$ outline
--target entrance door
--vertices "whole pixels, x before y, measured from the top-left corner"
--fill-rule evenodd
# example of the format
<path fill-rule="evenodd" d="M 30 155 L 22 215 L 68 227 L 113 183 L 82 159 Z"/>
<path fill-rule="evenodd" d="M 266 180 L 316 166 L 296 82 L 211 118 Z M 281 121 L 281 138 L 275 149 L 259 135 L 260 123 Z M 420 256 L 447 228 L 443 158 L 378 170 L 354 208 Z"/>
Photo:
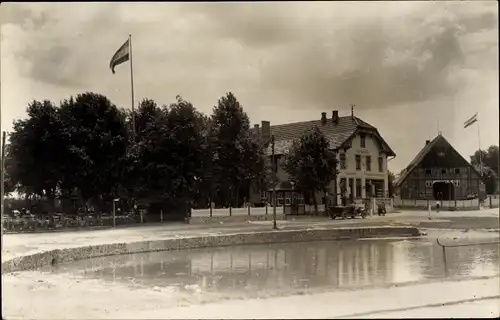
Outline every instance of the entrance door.
<path fill-rule="evenodd" d="M 454 188 L 453 184 L 449 182 L 439 181 L 440 182 L 435 182 L 433 185 L 433 195 L 435 200 L 453 200 L 454 198 Z"/>
<path fill-rule="evenodd" d="M 350 192 L 349 197 L 350 203 L 353 203 L 354 199 L 354 180 L 353 178 L 349 178 L 349 190 Z"/>

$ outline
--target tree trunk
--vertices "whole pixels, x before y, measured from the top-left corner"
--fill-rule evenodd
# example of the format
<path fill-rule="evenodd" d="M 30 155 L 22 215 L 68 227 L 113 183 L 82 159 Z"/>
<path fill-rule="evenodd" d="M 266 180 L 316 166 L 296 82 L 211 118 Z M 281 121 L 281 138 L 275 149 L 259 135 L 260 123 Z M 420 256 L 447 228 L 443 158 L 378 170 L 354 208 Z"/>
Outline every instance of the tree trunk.
<path fill-rule="evenodd" d="M 239 191 L 239 186 L 237 186 L 236 191 L 236 208 L 239 208 L 239 199 L 240 201 L 239 197 L 240 189 Z"/>
<path fill-rule="evenodd" d="M 313 197 L 313 202 L 314 206 L 315 216 L 318 216 L 318 206 L 316 197 L 314 193 L 313 192 L 312 199 Z"/>
<path fill-rule="evenodd" d="M 338 197 L 337 180 L 337 176 L 336 174 L 334 178 L 333 193 L 333 205 L 336 206 L 338 205 Z"/>
<path fill-rule="evenodd" d="M 49 223 L 52 228 L 55 228 L 54 212 L 55 210 L 55 196 L 54 192 L 50 191 L 48 192 L 47 193 L 47 199 L 49 203 L 49 213 L 48 211 L 49 219 Z"/>

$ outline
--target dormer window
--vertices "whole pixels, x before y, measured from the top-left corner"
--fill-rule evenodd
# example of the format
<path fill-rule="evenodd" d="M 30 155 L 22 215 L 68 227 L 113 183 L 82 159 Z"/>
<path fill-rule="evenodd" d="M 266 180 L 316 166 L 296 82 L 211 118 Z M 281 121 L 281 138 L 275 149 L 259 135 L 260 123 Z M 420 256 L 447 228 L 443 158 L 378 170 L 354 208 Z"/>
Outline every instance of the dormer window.
<path fill-rule="evenodd" d="M 366 136 L 364 135 L 360 135 L 360 147 L 362 148 L 366 148 Z"/>

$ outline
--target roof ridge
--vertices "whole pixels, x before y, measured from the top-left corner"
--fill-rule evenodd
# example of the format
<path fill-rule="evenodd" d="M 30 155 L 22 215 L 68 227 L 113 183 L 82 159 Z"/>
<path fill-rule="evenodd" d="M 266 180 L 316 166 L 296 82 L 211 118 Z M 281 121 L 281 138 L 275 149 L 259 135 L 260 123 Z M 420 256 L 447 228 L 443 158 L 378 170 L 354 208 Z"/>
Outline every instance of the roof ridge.
<path fill-rule="evenodd" d="M 309 120 L 292 122 L 279 124 L 271 125 L 271 127 L 286 126 L 300 124 L 317 122 L 321 122 L 323 120 L 319 119 L 315 119 L 313 120 Z M 371 125 L 367 122 L 356 116 L 353 117 L 352 115 L 347 115 L 343 116 L 339 116 L 339 119 L 346 119 L 352 118 L 350 119 L 355 119 L 355 124 L 358 125 L 363 124 L 367 124 L 373 127 L 372 125 Z M 361 123 L 357 122 L 360 121 Z"/>
<path fill-rule="evenodd" d="M 430 141 L 420 150 L 409 164 L 404 168 L 400 171 L 400 178 L 397 179 L 397 183 L 403 182 L 408 176 L 410 173 L 421 160 L 425 157 L 440 138 L 444 139 L 453 149 L 453 146 L 446 140 L 442 134 L 438 134 L 435 138 Z"/>

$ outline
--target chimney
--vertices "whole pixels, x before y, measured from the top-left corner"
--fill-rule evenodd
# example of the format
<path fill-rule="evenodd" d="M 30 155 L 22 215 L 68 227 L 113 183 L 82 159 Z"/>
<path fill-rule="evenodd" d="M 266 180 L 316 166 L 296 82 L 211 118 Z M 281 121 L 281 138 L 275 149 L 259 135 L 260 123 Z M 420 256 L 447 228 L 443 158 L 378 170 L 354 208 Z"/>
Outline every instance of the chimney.
<path fill-rule="evenodd" d="M 261 138 L 263 142 L 263 143 L 267 143 L 270 140 L 271 136 L 270 122 L 268 121 L 261 121 Z"/>
<path fill-rule="evenodd" d="M 326 112 L 322 112 L 321 115 L 321 120 L 322 124 L 326 124 L 327 119 L 326 116 Z"/>
<path fill-rule="evenodd" d="M 337 124 L 338 124 L 339 119 L 338 110 L 333 110 L 332 113 L 332 123 Z"/>
<path fill-rule="evenodd" d="M 430 140 L 426 140 L 425 143 L 425 145 L 428 145 L 430 142 Z"/>
<path fill-rule="evenodd" d="M 256 137 L 260 139 L 261 134 L 260 132 L 260 128 L 259 124 L 255 124 L 254 127 L 254 133 Z"/>

